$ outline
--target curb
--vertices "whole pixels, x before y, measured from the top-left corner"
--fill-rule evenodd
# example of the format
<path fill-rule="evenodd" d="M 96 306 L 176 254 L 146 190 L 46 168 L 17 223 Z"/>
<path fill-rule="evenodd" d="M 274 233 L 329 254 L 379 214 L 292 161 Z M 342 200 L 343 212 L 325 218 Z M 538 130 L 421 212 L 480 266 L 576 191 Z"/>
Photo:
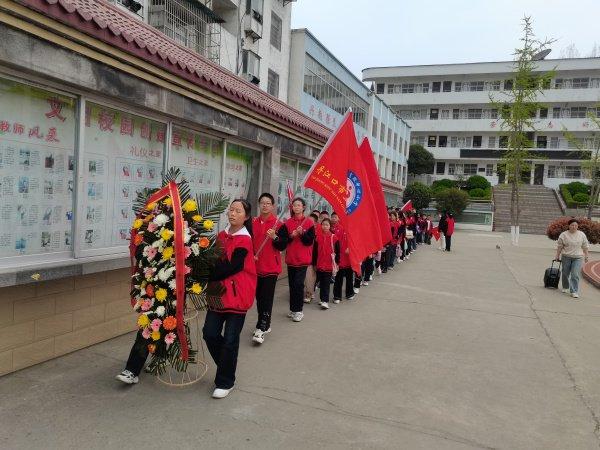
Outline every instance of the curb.
<path fill-rule="evenodd" d="M 582 270 L 584 278 L 596 287 L 600 289 L 600 259 L 595 261 L 591 261 L 585 264 Z"/>

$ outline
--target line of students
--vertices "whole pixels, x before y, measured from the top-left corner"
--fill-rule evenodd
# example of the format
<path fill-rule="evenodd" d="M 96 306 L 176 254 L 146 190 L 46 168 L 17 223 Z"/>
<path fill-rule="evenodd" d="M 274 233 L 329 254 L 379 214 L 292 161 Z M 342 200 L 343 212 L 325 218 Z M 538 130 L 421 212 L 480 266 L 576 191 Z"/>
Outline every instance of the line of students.
<path fill-rule="evenodd" d="M 291 207 L 291 217 L 281 222 L 275 215 L 274 197 L 264 192 L 259 198 L 259 215 L 252 219 L 250 203 L 243 199 L 233 200 L 228 211 L 228 226 L 218 234 L 218 240 L 224 251 L 223 257 L 211 271 L 210 280 L 223 285 L 224 291 L 219 308 L 214 307 L 207 312 L 202 336 L 216 365 L 214 398 L 225 398 L 234 386 L 241 332 L 247 313 L 256 297 L 258 318 L 252 341 L 261 345 L 270 331 L 273 302 L 277 279 L 282 270 L 281 252 L 285 250 L 289 289 L 289 318 L 296 323 L 302 321 L 304 304 L 311 302 L 316 283 L 319 287 L 319 304 L 322 309 L 329 309 L 330 286 L 333 281 L 333 303 L 342 301 L 342 288 L 345 281 L 345 300 L 353 300 L 361 286 L 368 286 L 377 265 L 379 275 L 394 267 L 394 260 L 406 259 L 416 247 L 410 234 L 419 232 L 417 216 L 390 211 L 390 224 L 393 240 L 380 252 L 369 256 L 362 262 L 362 274 L 355 274 L 351 268 L 347 235 L 335 213 L 329 218 L 327 212 L 314 211 L 309 217 L 305 216 L 306 202 L 301 198 L 294 198 Z M 125 370 L 116 377 L 126 384 L 135 384 L 147 357 L 147 352 L 140 352 L 141 346 L 134 343 Z M 311 275 L 306 288 L 307 272 Z"/>

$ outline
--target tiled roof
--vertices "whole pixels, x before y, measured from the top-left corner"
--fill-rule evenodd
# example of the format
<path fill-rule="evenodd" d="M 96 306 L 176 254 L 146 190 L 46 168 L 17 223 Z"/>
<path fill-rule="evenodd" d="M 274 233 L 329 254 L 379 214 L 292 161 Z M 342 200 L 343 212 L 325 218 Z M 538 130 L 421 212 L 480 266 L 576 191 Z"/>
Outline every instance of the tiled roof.
<path fill-rule="evenodd" d="M 261 90 L 255 85 L 246 81 L 189 49 L 179 44 L 154 28 L 132 17 L 124 11 L 104 0 L 16 0 L 32 9 L 39 11 L 80 31 L 144 59 L 196 84 L 309 136 L 324 142 L 332 131 L 316 122 L 290 106 Z"/>

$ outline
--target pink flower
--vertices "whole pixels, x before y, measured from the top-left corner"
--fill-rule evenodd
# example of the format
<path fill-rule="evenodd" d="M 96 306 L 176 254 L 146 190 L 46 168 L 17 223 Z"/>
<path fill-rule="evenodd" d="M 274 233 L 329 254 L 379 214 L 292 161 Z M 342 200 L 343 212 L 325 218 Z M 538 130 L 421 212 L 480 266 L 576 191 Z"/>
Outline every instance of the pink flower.
<path fill-rule="evenodd" d="M 169 345 L 173 344 L 176 338 L 176 336 L 173 332 L 169 332 L 165 337 L 164 339 L 166 344 Z"/>
<path fill-rule="evenodd" d="M 190 247 L 186 246 L 184 249 L 185 258 L 187 259 L 190 255 L 191 255 L 192 251 Z"/>
<path fill-rule="evenodd" d="M 148 267 L 144 268 L 144 277 L 147 279 L 149 279 L 153 277 L 155 272 L 156 272 L 156 268 L 153 268 Z"/>
<path fill-rule="evenodd" d="M 147 229 L 149 232 L 153 232 L 156 231 L 157 227 L 157 226 L 154 222 L 150 222 L 147 227 Z"/>
<path fill-rule="evenodd" d="M 189 274 L 191 272 L 191 268 L 189 266 L 185 266 L 185 270 L 184 272 L 185 274 Z"/>
<path fill-rule="evenodd" d="M 147 327 L 143 329 L 142 334 L 143 338 L 145 339 L 149 339 L 151 335 L 151 331 L 150 328 Z"/>
<path fill-rule="evenodd" d="M 146 252 L 147 252 L 147 258 L 149 261 L 153 260 L 157 253 L 157 248 L 153 247 L 149 247 Z"/>
<path fill-rule="evenodd" d="M 162 324 L 162 322 L 159 318 L 152 320 L 152 321 L 150 325 L 153 331 L 159 331 Z"/>
<path fill-rule="evenodd" d="M 152 307 L 154 302 L 153 301 L 152 299 L 147 299 L 142 302 L 141 309 L 143 311 L 148 311 Z"/>

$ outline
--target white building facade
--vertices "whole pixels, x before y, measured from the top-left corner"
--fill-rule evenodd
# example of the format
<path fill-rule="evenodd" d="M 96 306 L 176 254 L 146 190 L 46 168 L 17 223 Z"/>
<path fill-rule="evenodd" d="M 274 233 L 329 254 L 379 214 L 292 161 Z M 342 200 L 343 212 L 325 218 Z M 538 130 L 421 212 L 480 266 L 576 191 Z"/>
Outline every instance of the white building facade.
<path fill-rule="evenodd" d="M 369 139 L 380 175 L 387 203 L 396 206 L 401 200 L 401 193 L 406 182 L 408 151 L 410 139 L 410 127 L 377 95 L 372 92 L 357 78 L 306 29 L 298 29 L 291 32 L 290 70 L 288 92 L 288 103 L 313 119 L 332 129 L 337 127 L 348 108 L 352 108 L 358 143 L 365 137 Z"/>
<path fill-rule="evenodd" d="M 288 0 L 112 0 L 118 7 L 154 27 L 176 41 L 236 74 L 259 86 L 263 90 L 283 101 L 287 102 L 291 17 L 292 1 Z"/>
<path fill-rule="evenodd" d="M 412 126 L 411 143 L 421 144 L 434 155 L 436 162 L 432 179 L 467 177 L 475 174 L 485 176 L 493 185 L 504 182 L 505 178 L 498 166 L 507 143 L 506 133 L 502 131 L 499 113 L 490 100 L 501 103 L 507 100 L 505 91 L 513 85 L 513 62 L 499 62 L 416 66 L 368 68 L 363 70 L 363 80 L 373 82 L 375 91 L 398 114 Z M 581 151 L 564 137 L 564 129 L 569 130 L 584 149 L 592 149 L 595 124 L 588 117 L 589 112 L 600 118 L 600 58 L 576 59 L 542 60 L 537 62 L 537 70 L 543 72 L 554 71 L 553 79 L 537 100 L 541 105 L 535 116 L 535 130 L 531 130 L 529 137 L 533 143 L 532 153 L 540 158 L 532 160 L 530 172 L 523 175 L 523 182 L 556 188 L 560 184 L 575 181 L 589 182 L 588 176 L 582 168 L 582 160 L 589 158 L 589 152 Z"/>

